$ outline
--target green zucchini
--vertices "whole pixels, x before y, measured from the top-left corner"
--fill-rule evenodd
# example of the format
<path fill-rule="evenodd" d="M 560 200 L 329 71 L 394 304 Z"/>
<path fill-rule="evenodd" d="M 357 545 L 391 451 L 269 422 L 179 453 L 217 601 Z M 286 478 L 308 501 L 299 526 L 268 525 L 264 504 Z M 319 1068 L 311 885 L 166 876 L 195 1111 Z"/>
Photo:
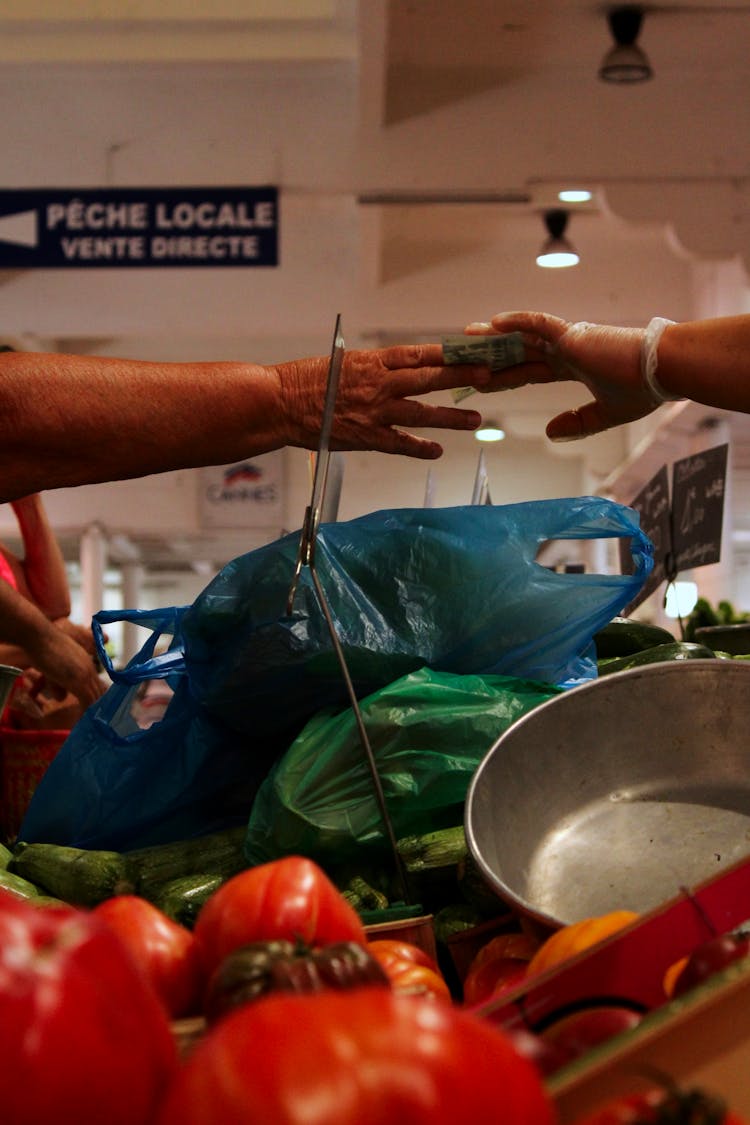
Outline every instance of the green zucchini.
<path fill-rule="evenodd" d="M 452 828 L 441 829 L 419 836 L 404 837 L 397 841 L 397 849 L 408 872 L 417 872 L 429 868 L 436 868 L 457 865 L 468 853 L 463 824 Z"/>
<path fill-rule="evenodd" d="M 484 914 L 468 903 L 453 903 L 441 908 L 433 918 L 433 928 L 437 942 L 447 943 L 448 939 L 455 934 L 474 928 L 487 920 Z"/>
<path fill-rule="evenodd" d="M 159 893 L 159 888 L 166 882 L 184 876 L 198 874 L 220 875 L 227 878 L 249 866 L 243 849 L 247 828 L 243 825 L 219 832 L 162 845 L 156 845 L 123 853 L 135 875 L 137 893 L 150 900 Z"/>
<path fill-rule="evenodd" d="M 162 912 L 175 921 L 191 929 L 202 906 L 210 897 L 227 879 L 223 875 L 202 873 L 182 876 L 172 879 L 161 885 L 154 895 L 153 902 Z"/>
<path fill-rule="evenodd" d="M 616 617 L 595 634 L 593 638 L 598 659 L 606 659 L 626 656 L 649 649 L 657 645 L 675 643 L 676 639 L 669 631 L 659 626 L 622 617 Z"/>
<path fill-rule="evenodd" d="M 7 867 L 12 855 L 11 850 L 4 845 L 0 843 L 0 870 L 5 870 Z"/>
<path fill-rule="evenodd" d="M 126 857 L 114 851 L 89 850 L 45 843 L 20 843 L 15 849 L 8 870 L 34 883 L 47 894 L 72 904 L 89 907 L 115 895 L 135 892 L 134 876 Z"/>
<path fill-rule="evenodd" d="M 716 658 L 715 652 L 705 646 L 691 642 L 674 642 L 670 644 L 660 644 L 629 656 L 599 661 L 598 666 L 598 673 L 600 677 L 604 675 L 658 663 L 696 659 Z"/>
<path fill-rule="evenodd" d="M 37 898 L 39 894 L 38 886 L 27 880 L 4 869 L 0 871 L 0 889 L 7 891 L 16 897 L 27 899 Z"/>
<path fill-rule="evenodd" d="M 382 910 L 387 908 L 389 904 L 387 896 L 381 891 L 373 887 L 361 876 L 354 875 L 347 883 L 340 893 L 344 896 L 357 911 L 368 910 Z"/>

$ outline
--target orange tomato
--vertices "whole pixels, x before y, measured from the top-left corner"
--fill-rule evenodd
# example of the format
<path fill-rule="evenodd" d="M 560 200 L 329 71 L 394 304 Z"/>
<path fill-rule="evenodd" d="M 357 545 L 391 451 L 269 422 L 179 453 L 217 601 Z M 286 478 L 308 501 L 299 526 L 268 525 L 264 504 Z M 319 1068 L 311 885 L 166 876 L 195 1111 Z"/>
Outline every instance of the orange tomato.
<path fill-rule="evenodd" d="M 685 956 L 674 962 L 667 968 L 663 978 L 663 987 L 665 995 L 670 998 L 672 997 L 677 979 L 680 975 L 687 964 L 689 958 Z"/>
<path fill-rule="evenodd" d="M 526 966 L 537 950 L 539 943 L 524 932 L 513 932 L 498 935 L 482 946 L 472 961 L 463 982 L 463 998 L 466 1005 L 474 1005 L 480 1003 L 496 994 L 511 983 L 519 983 L 521 970 L 525 973 Z"/>
<path fill-rule="evenodd" d="M 628 910 L 617 910 L 603 915 L 590 918 L 565 926 L 550 936 L 541 946 L 530 961 L 527 971 L 529 975 L 544 972 L 570 958 L 630 924 L 640 916 L 636 913 Z"/>
<path fill-rule="evenodd" d="M 452 998 L 447 984 L 434 960 L 420 947 L 404 942 L 382 939 L 369 942 L 367 946 L 368 950 L 376 959 L 384 970 L 394 990 L 451 1002 Z"/>

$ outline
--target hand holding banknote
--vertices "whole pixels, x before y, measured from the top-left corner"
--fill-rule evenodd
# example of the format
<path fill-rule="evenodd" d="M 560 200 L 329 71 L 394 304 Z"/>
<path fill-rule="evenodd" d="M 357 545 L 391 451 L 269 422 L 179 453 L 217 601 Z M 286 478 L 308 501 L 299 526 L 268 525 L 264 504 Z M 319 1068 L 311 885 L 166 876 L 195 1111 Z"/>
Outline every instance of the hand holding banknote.
<path fill-rule="evenodd" d="M 481 393 L 518 388 L 524 385 L 576 380 L 587 386 L 594 398 L 575 409 L 567 410 L 551 419 L 546 428 L 547 437 L 555 441 L 575 440 L 645 416 L 672 396 L 655 383 L 655 349 L 664 327 L 670 323 L 656 318 L 658 331 L 623 328 L 579 322 L 574 324 L 546 313 L 521 312 L 498 314 L 489 322 L 475 322 L 466 327 L 464 338 L 480 349 L 497 340 L 510 341 L 502 362 L 495 366 L 486 358 L 493 372 L 489 382 L 481 387 Z M 647 359 L 653 361 L 650 381 L 646 379 Z M 443 345 L 446 362 L 459 362 L 448 358 L 445 340 Z M 466 356 L 473 354 L 470 346 L 461 362 L 471 362 Z"/>

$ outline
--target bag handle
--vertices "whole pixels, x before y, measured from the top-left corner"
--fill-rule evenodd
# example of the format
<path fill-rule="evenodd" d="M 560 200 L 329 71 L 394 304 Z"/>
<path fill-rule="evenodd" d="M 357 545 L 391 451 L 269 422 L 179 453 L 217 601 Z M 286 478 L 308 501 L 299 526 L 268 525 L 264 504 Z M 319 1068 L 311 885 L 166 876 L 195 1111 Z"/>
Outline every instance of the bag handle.
<path fill-rule="evenodd" d="M 101 610 L 92 617 L 92 629 L 98 655 L 112 682 L 131 684 L 151 679 L 162 679 L 171 674 L 182 674 L 186 671 L 182 630 L 182 618 L 188 606 L 146 610 L 127 609 L 111 611 Z M 115 669 L 105 646 L 103 626 L 115 622 L 133 623 L 153 630 L 138 653 L 120 670 Z M 171 635 L 172 639 L 168 651 L 155 656 L 153 651 L 163 634 Z"/>

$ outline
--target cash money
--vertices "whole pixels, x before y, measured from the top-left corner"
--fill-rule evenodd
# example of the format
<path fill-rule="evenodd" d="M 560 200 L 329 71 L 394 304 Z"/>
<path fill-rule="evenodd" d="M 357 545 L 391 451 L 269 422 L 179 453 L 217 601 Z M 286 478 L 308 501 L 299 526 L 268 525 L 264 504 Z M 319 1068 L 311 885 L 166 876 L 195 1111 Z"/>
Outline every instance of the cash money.
<path fill-rule="evenodd" d="M 500 335 L 475 336 L 457 335 L 448 335 L 441 338 L 445 365 L 471 364 L 488 366 L 493 373 L 523 361 L 525 356 L 523 337 L 519 331 Z M 474 393 L 474 387 L 463 387 L 452 390 L 452 397 L 456 403 Z"/>

